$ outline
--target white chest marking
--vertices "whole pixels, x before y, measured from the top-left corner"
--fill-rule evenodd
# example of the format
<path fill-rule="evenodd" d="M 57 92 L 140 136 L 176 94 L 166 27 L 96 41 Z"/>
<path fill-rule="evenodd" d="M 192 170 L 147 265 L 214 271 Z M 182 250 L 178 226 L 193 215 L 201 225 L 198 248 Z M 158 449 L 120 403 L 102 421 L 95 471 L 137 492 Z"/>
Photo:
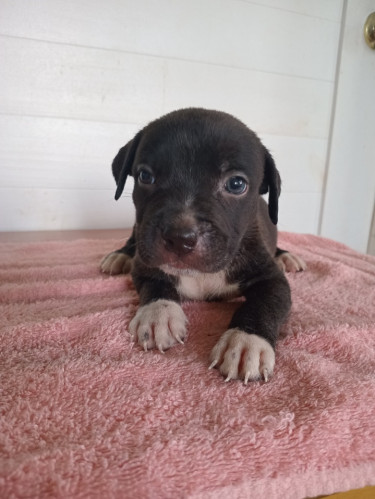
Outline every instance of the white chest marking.
<path fill-rule="evenodd" d="M 199 300 L 211 299 L 224 297 L 228 298 L 240 295 L 239 294 L 238 284 L 227 284 L 224 270 L 216 273 L 199 273 L 192 275 L 180 275 L 177 289 L 180 295 L 188 299 Z"/>

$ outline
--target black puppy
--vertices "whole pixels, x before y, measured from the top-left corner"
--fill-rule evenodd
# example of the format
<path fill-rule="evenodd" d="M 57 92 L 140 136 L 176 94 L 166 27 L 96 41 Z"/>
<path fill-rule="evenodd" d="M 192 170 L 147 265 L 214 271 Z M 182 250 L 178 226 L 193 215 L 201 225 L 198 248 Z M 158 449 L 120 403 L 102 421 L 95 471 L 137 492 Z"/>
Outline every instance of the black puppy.
<path fill-rule="evenodd" d="M 192 108 L 173 112 L 149 124 L 121 149 L 113 161 L 112 168 L 117 185 L 116 200 L 121 196 L 128 175 L 133 175 L 135 182 L 133 198 L 136 209 L 136 221 L 132 235 L 123 248 L 106 256 L 101 265 L 103 271 L 113 274 L 131 271 L 133 280 L 140 297 L 140 306 L 128 329 L 144 350 L 157 347 L 161 352 L 177 343 L 182 343 L 186 335 L 186 317 L 179 303 L 182 299 L 207 300 L 244 296 L 245 300 L 235 312 L 227 330 L 211 352 L 211 367 L 216 366 L 227 380 L 241 378 L 246 382 L 262 378 L 267 381 L 273 372 L 275 360 L 275 345 L 280 327 L 287 317 L 291 306 L 290 289 L 281 267 L 286 266 L 300 271 L 304 265 L 300 259 L 276 248 L 280 178 L 271 155 L 253 132 L 237 119 L 226 113 Z M 260 195 L 269 193 L 268 206 Z"/>

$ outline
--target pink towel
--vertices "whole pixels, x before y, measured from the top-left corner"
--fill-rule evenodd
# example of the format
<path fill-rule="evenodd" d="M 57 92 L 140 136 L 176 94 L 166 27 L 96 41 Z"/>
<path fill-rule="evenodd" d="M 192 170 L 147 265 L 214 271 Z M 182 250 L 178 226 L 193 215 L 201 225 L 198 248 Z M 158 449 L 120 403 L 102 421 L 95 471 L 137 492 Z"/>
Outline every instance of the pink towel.
<path fill-rule="evenodd" d="M 177 346 L 162 355 L 159 351 L 144 352 L 132 342 L 126 328 L 137 307 L 138 298 L 129 276 L 108 277 L 98 272 L 100 257 L 120 244 L 115 241 L 92 240 L 0 245 L 0 353 L 0 497 L 5 498 L 215 498 L 301 498 L 375 484 L 375 258 L 356 253 L 340 244 L 316 237 L 281 233 L 279 244 L 306 259 L 308 271 L 288 276 L 293 292 L 293 310 L 278 345 L 275 375 L 269 383 L 257 382 L 245 386 L 237 380 L 226 384 L 216 370 L 208 370 L 210 350 L 226 328 L 238 302 L 214 303 L 186 302 L 183 306 L 189 320 L 189 336 L 184 346 Z"/>

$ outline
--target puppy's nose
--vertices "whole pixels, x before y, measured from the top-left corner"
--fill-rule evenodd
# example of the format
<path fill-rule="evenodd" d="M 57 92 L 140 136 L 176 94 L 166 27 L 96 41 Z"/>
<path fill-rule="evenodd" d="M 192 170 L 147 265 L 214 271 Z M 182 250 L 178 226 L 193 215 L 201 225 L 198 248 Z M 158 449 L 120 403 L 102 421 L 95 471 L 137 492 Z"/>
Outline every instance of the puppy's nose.
<path fill-rule="evenodd" d="M 169 228 L 164 231 L 162 235 L 166 249 L 171 252 L 179 254 L 186 254 L 192 251 L 196 245 L 198 237 L 196 231 L 192 228 Z"/>

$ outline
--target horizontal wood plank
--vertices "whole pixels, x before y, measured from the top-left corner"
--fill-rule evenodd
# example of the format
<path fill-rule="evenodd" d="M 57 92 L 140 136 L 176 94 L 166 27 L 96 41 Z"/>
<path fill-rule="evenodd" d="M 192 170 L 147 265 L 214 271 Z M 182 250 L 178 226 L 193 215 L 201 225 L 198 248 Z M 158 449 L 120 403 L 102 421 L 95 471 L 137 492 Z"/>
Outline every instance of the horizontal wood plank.
<path fill-rule="evenodd" d="M 22 231 L 47 230 L 103 229 L 124 228 L 133 226 L 135 218 L 134 208 L 131 198 L 125 193 L 119 201 L 114 201 L 113 192 L 108 190 L 83 190 L 79 191 L 59 189 L 8 189 L 0 188 L 0 195 L 1 231 Z"/>
<path fill-rule="evenodd" d="M 279 75 L 236 69 L 229 70 L 225 68 L 180 61 L 168 61 L 166 71 L 165 94 L 165 102 L 164 111 L 169 111 L 180 107 L 195 106 L 218 109 L 232 113 L 260 133 L 321 138 L 327 138 L 328 134 L 331 111 L 331 104 L 334 90 L 333 83 L 315 80 L 306 80 L 283 75 Z"/>
<path fill-rule="evenodd" d="M 301 233 L 317 234 L 321 201 L 321 193 L 287 193 L 285 192 L 281 194 L 279 202 L 279 221 L 278 226 L 279 230 Z"/>
<path fill-rule="evenodd" d="M 0 115 L 0 160 L 1 186 L 9 188 L 20 188 L 105 189 L 115 191 L 115 183 L 111 171 L 111 163 L 120 148 L 134 137 L 139 128 L 137 125 L 34 117 Z M 127 192 L 131 192 L 132 186 L 131 178 L 126 187 Z"/>
<path fill-rule="evenodd" d="M 327 138 L 328 132 L 334 83 L 315 80 L 308 80 L 287 76 L 178 61 L 164 61 L 154 58 L 140 56 L 15 39 L 6 39 L 1 48 L 6 64 L 0 84 L 0 92 L 3 97 L 0 103 L 0 114 L 30 115 L 139 124 L 151 120 L 168 111 L 193 105 L 221 109 L 236 115 L 259 132 L 273 134 Z"/>
<path fill-rule="evenodd" d="M 189 60 L 331 81 L 334 77 L 341 13 L 341 1 L 297 2 L 288 1 L 283 10 L 277 7 L 285 2 L 268 1 L 265 6 L 258 3 L 234 0 L 160 0 L 156 2 L 148 0 L 125 0 L 120 2 L 116 0 L 68 1 L 63 0 L 28 2 L 20 0 L 3 0 L 0 21 L 0 34 L 70 44 L 154 55 L 161 57 Z M 325 50 L 320 50 L 323 39 Z"/>
<path fill-rule="evenodd" d="M 15 243 L 47 241 L 69 241 L 81 239 L 91 239 L 95 240 L 100 239 L 117 239 L 119 247 L 124 244 L 124 243 L 131 233 L 131 229 L 121 229 L 99 230 L 75 230 L 53 231 L 37 231 L 15 232 L 0 232 L 0 243 Z"/>
<path fill-rule="evenodd" d="M 13 38 L 2 38 L 0 46 L 0 55 L 3 65 L 2 77 L 0 81 L 0 114 L 31 115 L 132 123 L 150 120 L 162 113 L 164 68 L 162 59 L 96 49 L 77 47 Z"/>
<path fill-rule="evenodd" d="M 112 191 L 102 190 L 83 190 L 79 191 L 56 189 L 6 189 L 0 188 L 0 195 L 1 231 L 29 231 L 40 230 L 41 226 L 45 230 L 111 229 L 132 227 L 135 220 L 135 213 L 132 201 L 128 195 L 124 195 L 116 204 L 114 200 Z M 320 202 L 320 193 L 284 193 L 280 199 L 279 226 L 281 230 L 311 233 L 316 233 Z"/>
<path fill-rule="evenodd" d="M 326 164 L 326 155 L 328 144 L 328 139 L 318 139 L 303 137 L 298 137 L 274 135 L 261 135 L 260 137 L 273 156 L 277 167 L 280 173 L 282 181 L 282 192 L 295 193 L 303 193 L 307 192 L 314 193 L 321 192 L 323 187 Z"/>
<path fill-rule="evenodd" d="M 8 188 L 70 189 L 74 190 L 101 189 L 115 191 L 115 183 L 111 173 L 111 162 L 119 148 L 132 139 L 139 127 L 134 125 L 71 120 L 0 115 L 0 160 L 1 186 Z M 320 192 L 322 188 L 327 144 L 326 140 L 297 137 L 270 135 L 261 135 L 263 142 L 273 155 L 283 180 L 283 192 Z M 134 180 L 129 177 L 124 192 L 131 193 Z"/>
<path fill-rule="evenodd" d="M 255 3 L 275 9 L 285 10 L 291 12 L 297 13 L 308 16 L 323 19 L 325 19 L 337 22 L 342 14 L 343 4 L 343 0 L 313 0 L 315 1 L 307 0 L 242 0 L 251 3 Z"/>

